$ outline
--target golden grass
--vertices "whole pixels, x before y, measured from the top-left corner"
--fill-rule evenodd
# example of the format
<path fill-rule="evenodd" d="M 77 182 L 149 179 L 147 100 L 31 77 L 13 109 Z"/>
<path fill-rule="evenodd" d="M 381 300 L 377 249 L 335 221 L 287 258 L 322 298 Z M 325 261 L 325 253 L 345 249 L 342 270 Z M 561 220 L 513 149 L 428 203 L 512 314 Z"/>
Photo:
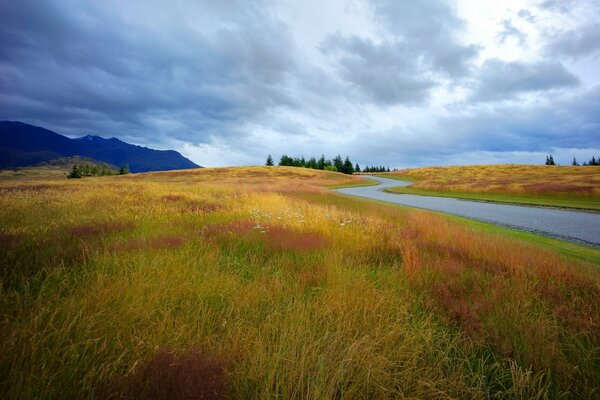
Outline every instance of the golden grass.
<path fill-rule="evenodd" d="M 416 182 L 407 189 L 422 194 L 442 195 L 446 193 L 458 197 L 468 197 L 472 193 L 474 199 L 503 201 L 582 208 L 600 209 L 600 169 L 593 167 L 518 165 L 477 165 L 470 166 L 431 167 L 401 170 L 386 175 L 398 177 L 405 177 Z"/>
<path fill-rule="evenodd" d="M 434 214 L 344 197 L 323 188 L 333 185 L 357 183 L 357 178 L 334 173 L 283 167 L 255 167 L 180 171 L 78 180 L 14 181 L 0 182 L 0 397 L 15 399 L 44 398 L 104 398 L 113 394 L 123 397 L 162 398 L 179 395 L 190 398 L 284 398 L 288 399 L 361 398 L 592 398 L 598 395 L 600 344 L 600 278 L 597 265 L 561 256 L 556 252 Z"/>

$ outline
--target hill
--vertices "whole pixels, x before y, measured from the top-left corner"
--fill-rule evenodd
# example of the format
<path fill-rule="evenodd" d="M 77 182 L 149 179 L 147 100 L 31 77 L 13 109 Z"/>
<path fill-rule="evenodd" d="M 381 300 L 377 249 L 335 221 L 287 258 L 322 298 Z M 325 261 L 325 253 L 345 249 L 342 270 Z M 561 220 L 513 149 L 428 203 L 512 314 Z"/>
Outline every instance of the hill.
<path fill-rule="evenodd" d="M 53 179 L 64 179 L 71 171 L 74 165 L 82 166 L 86 165 L 90 167 L 102 168 L 103 167 L 111 171 L 111 173 L 117 174 L 120 167 L 92 159 L 78 156 L 73 156 L 69 157 L 63 157 L 55 158 L 28 166 L 9 169 L 0 170 L 0 180 L 42 180 L 47 181 Z"/>
<path fill-rule="evenodd" d="M 99 136 L 89 135 L 76 139 L 72 139 L 47 129 L 16 121 L 0 121 L 0 168 L 11 168 L 27 166 L 62 157 L 78 156 L 91 158 L 98 161 L 118 166 L 128 164 L 131 172 L 141 172 L 197 168 L 200 167 L 174 150 L 156 150 L 127 143 L 115 138 L 106 139 Z"/>
<path fill-rule="evenodd" d="M 385 174 L 383 176 L 415 182 L 412 186 L 389 189 L 387 191 L 408 194 L 439 196 L 498 202 L 583 209 L 600 210 L 600 169 L 595 167 L 500 164 L 498 165 L 486 165 L 430 167 L 407 169 Z"/>

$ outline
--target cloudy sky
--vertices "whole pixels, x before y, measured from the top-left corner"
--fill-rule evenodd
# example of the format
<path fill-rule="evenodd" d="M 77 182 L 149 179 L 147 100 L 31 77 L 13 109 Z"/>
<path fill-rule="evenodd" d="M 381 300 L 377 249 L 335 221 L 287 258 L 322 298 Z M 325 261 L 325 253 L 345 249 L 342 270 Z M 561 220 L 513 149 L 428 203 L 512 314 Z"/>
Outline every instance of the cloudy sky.
<path fill-rule="evenodd" d="M 486 163 L 541 163 L 550 152 L 558 162 L 568 164 L 574 155 L 581 161 L 600 155 L 600 2 L 594 0 L 250 0 L 102 0 L 0 0 L 0 120 L 21 120 L 73 136 L 97 134 L 155 148 L 174 148 L 200 165 L 213 166 L 262 164 L 267 155 L 348 155 L 360 164 L 384 164 L 393 167 Z"/>

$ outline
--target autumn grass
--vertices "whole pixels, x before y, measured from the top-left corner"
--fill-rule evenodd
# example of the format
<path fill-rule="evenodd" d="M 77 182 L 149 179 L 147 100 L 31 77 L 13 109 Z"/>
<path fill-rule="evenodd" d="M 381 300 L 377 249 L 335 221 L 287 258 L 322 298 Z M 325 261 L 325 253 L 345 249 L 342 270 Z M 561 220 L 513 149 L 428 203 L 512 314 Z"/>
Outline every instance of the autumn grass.
<path fill-rule="evenodd" d="M 560 253 L 550 244 L 539 244 L 454 218 L 342 196 L 327 190 L 327 186 L 358 183 L 358 177 L 286 167 L 207 169 L 76 180 L 10 181 L 0 183 L 0 397 L 15 399 L 44 398 L 281 398 L 289 399 L 358 398 L 597 398 L 600 378 L 600 276 L 598 270 L 599 251 L 571 245 L 571 250 L 584 249 L 590 257 L 584 260 Z"/>
<path fill-rule="evenodd" d="M 388 192 L 422 195 L 447 197 L 496 202 L 595 210 L 600 210 L 600 169 L 592 167 L 516 165 L 480 165 L 474 166 L 431 167 L 403 170 L 383 175 L 392 178 L 408 180 L 416 182 L 409 187 L 400 187 L 387 189 Z"/>

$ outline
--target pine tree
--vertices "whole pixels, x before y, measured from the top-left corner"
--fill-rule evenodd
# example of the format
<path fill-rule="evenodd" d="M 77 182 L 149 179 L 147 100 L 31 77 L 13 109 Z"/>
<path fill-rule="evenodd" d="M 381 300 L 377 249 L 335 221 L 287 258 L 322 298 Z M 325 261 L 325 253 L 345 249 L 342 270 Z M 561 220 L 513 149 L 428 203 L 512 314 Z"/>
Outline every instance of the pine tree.
<path fill-rule="evenodd" d="M 341 172 L 343 167 L 343 161 L 340 155 L 338 155 L 334 158 L 333 162 L 333 166 L 335 166 L 337 170 Z"/>
<path fill-rule="evenodd" d="M 265 165 L 268 166 L 274 166 L 274 163 L 271 155 L 269 154 L 266 161 Z"/>
<path fill-rule="evenodd" d="M 82 176 L 77 164 L 74 164 L 72 169 L 67 178 L 71 179 L 76 178 L 81 178 Z"/>
<path fill-rule="evenodd" d="M 355 172 L 360 173 L 361 171 L 361 169 L 358 163 L 357 162 L 354 168 Z"/>
<path fill-rule="evenodd" d="M 354 167 L 348 156 L 347 155 L 343 163 L 341 172 L 345 173 L 346 174 L 352 174 L 354 171 Z"/>
<path fill-rule="evenodd" d="M 574 155 L 572 163 L 573 166 L 579 166 L 579 164 L 576 159 Z"/>

